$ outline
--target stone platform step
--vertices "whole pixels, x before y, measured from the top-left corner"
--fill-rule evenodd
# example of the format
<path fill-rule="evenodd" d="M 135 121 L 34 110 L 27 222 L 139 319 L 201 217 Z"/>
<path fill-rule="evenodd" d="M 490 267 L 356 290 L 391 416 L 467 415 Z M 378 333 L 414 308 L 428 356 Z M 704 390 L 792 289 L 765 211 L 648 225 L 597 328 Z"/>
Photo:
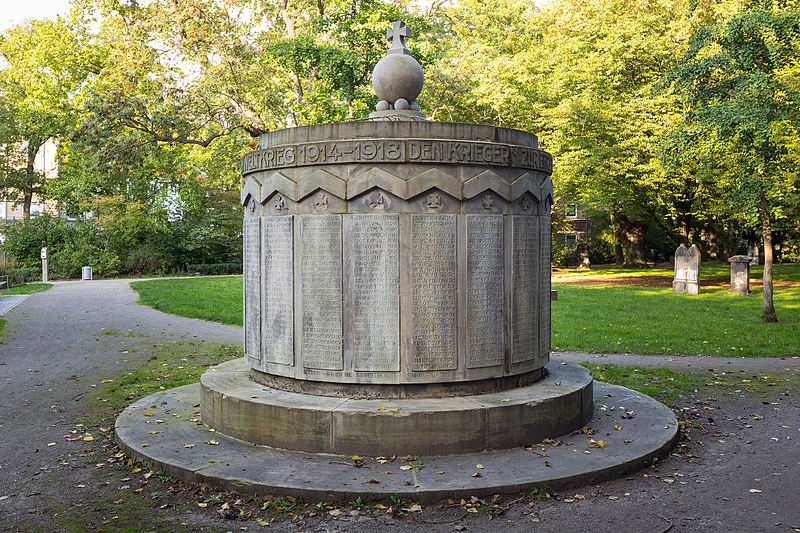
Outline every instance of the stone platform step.
<path fill-rule="evenodd" d="M 249 444 L 213 431 L 199 420 L 200 384 L 189 385 L 153 394 L 126 408 L 116 421 L 116 440 L 126 452 L 153 468 L 183 480 L 204 483 L 218 488 L 253 495 L 293 495 L 309 501 L 348 501 L 360 497 L 365 501 L 389 498 L 393 495 L 423 503 L 442 499 L 528 491 L 539 486 L 554 489 L 596 482 L 639 469 L 655 458 L 667 454 L 678 437 L 678 423 L 673 413 L 665 406 L 649 397 L 622 387 L 594 382 L 595 404 L 594 415 L 586 426 L 594 430 L 591 435 L 579 432 L 562 437 L 551 443 L 505 450 L 446 456 L 418 456 L 422 469 L 401 470 L 402 458 L 384 464 L 365 456 L 363 466 L 355 467 L 351 456 L 287 451 Z M 604 448 L 592 446 L 589 439 L 604 441 Z"/>
<path fill-rule="evenodd" d="M 253 381 L 249 376 L 250 370 L 242 358 L 210 368 L 201 378 L 201 412 L 203 421 L 218 432 L 253 443 L 291 450 L 352 455 L 446 455 L 492 449 L 504 449 L 563 435 L 583 426 L 592 416 L 592 378 L 588 370 L 578 365 L 549 365 L 547 375 L 534 384 L 505 391 L 449 398 L 365 399 L 327 397 L 276 390 Z"/>

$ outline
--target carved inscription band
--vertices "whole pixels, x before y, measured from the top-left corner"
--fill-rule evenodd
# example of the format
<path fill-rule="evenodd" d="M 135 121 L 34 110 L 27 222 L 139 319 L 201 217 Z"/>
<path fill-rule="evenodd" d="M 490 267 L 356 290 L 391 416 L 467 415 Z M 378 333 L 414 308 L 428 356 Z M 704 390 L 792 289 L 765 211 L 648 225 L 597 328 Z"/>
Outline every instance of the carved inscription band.
<path fill-rule="evenodd" d="M 439 163 L 472 164 L 515 167 L 552 173 L 552 156 L 546 152 L 533 148 L 506 144 L 478 142 L 419 139 L 395 140 L 376 139 L 309 143 L 264 148 L 246 154 L 241 161 L 242 174 L 273 169 L 311 165 L 346 163 Z"/>

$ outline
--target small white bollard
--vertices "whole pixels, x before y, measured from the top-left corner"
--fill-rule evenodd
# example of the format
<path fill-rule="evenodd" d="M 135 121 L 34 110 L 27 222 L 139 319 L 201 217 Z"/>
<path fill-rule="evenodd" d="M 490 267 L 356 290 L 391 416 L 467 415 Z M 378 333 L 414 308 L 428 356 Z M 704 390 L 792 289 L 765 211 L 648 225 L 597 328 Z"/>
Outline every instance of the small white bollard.
<path fill-rule="evenodd" d="M 92 267 L 90 266 L 86 266 L 82 267 L 82 280 L 92 280 Z"/>

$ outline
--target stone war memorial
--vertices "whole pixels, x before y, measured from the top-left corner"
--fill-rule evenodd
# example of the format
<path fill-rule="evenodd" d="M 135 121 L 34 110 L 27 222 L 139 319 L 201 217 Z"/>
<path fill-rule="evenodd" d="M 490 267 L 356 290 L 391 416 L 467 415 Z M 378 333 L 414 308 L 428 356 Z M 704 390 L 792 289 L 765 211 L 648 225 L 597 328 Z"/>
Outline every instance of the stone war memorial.
<path fill-rule="evenodd" d="M 592 482 L 631 471 L 668 452 L 677 437 L 678 423 L 669 409 L 646 396 L 624 388 L 595 382 L 584 367 L 550 362 L 550 352 L 552 159 L 532 133 L 492 126 L 428 121 L 415 101 L 424 86 L 423 72 L 404 43 L 412 32 L 397 21 L 387 33 L 391 46 L 372 73 L 379 104 L 366 120 L 290 128 L 261 135 L 258 148 L 241 159 L 244 220 L 244 358 L 210 368 L 196 384 L 154 394 L 128 407 L 116 421 L 117 440 L 128 453 L 176 477 L 259 495 L 293 495 L 317 501 L 404 496 L 418 501 Z M 571 446 L 549 446 L 545 441 L 564 438 Z M 363 471 L 377 457 L 381 467 Z"/>

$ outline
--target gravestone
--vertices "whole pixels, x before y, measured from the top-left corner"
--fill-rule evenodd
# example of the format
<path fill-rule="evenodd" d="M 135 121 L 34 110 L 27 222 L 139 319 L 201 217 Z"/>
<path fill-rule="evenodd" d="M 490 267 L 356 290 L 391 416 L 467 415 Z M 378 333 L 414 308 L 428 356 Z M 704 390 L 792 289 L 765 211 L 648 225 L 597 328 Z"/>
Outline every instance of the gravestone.
<path fill-rule="evenodd" d="M 693 243 L 686 253 L 686 293 L 696 295 L 700 293 L 699 275 L 700 269 L 700 252 L 696 245 Z"/>
<path fill-rule="evenodd" d="M 759 248 L 759 243 L 755 241 L 748 241 L 747 256 L 751 258 L 750 265 L 757 266 L 760 264 L 759 261 L 760 257 Z"/>
<path fill-rule="evenodd" d="M 731 273 L 729 293 L 747 295 L 751 293 L 749 286 L 749 274 L 752 257 L 741 255 L 735 255 L 728 259 L 731 264 Z"/>
<path fill-rule="evenodd" d="M 578 268 L 590 268 L 591 266 L 589 254 L 589 245 L 586 243 L 579 243 L 577 247 L 578 263 Z"/>
<path fill-rule="evenodd" d="M 674 256 L 674 270 L 673 293 L 686 293 L 687 270 L 688 268 L 687 258 L 688 250 L 682 242 L 677 249 Z"/>

